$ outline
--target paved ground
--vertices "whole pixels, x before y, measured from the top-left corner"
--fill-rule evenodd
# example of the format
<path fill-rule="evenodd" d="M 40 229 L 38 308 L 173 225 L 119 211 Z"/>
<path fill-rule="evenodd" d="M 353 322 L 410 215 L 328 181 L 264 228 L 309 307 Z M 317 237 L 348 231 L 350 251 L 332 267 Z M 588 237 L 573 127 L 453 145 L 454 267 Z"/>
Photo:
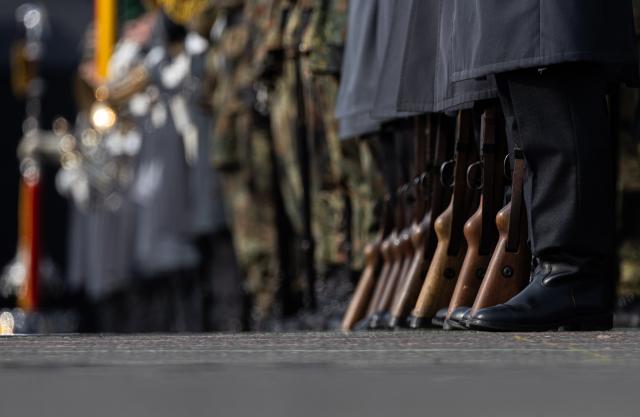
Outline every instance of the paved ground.
<path fill-rule="evenodd" d="M 345 333 L 319 333 L 167 336 L 19 336 L 0 338 L 0 416 L 252 416 L 386 416 L 455 416 L 463 414 L 498 416 L 640 416 L 640 331 L 619 331 L 600 333 L 499 334 L 430 332 Z"/>

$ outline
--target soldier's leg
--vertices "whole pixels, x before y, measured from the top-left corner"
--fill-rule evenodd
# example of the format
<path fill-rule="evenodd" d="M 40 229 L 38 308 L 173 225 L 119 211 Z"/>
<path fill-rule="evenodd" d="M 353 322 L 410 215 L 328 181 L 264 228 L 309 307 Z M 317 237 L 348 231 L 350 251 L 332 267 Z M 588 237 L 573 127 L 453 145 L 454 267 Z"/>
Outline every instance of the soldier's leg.
<path fill-rule="evenodd" d="M 546 259 L 609 257 L 613 251 L 613 209 L 614 201 L 612 153 L 605 95 L 606 84 L 604 76 L 597 69 L 585 64 L 577 64 L 549 68 L 543 71 L 529 70 L 498 76 L 502 100 L 507 103 L 508 135 L 511 146 L 517 145 L 523 149 L 527 167 L 527 176 L 525 182 L 525 198 L 528 211 L 532 250 L 534 255 Z"/>
<path fill-rule="evenodd" d="M 547 330 L 561 328 L 590 330 L 611 328 L 611 282 L 610 263 L 614 248 L 614 193 L 612 153 L 609 137 L 607 109 L 605 99 L 607 78 L 595 67 L 588 64 L 571 64 L 540 70 L 526 70 L 499 75 L 497 79 L 506 119 L 511 148 L 518 145 L 523 151 L 527 167 L 525 183 L 525 202 L 527 206 L 532 252 L 538 263 L 533 272 L 530 285 L 504 305 L 481 310 L 468 322 L 472 328 L 492 330 Z"/>

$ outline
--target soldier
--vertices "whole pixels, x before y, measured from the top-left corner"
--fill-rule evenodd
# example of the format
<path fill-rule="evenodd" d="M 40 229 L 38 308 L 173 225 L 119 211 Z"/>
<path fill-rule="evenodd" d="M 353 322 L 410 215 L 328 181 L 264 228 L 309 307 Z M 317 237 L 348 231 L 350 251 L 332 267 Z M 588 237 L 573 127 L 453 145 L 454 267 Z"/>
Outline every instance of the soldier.
<path fill-rule="evenodd" d="M 310 312 L 316 308 L 315 290 L 316 284 L 315 241 L 313 235 L 312 215 L 313 211 L 311 187 L 312 182 L 310 161 L 311 155 L 310 137 L 308 128 L 309 116 L 314 114 L 314 107 L 306 98 L 310 86 L 309 82 L 305 83 L 304 65 L 303 45 L 304 35 L 310 27 L 315 2 L 310 0 L 292 1 L 285 1 L 279 3 L 281 21 L 272 27 L 270 38 L 275 39 L 274 47 L 279 48 L 282 60 L 274 79 L 269 97 L 270 119 L 273 141 L 276 173 L 287 219 L 290 223 L 292 233 L 289 241 L 290 255 L 288 262 L 292 279 L 291 291 L 301 297 L 302 305 Z M 293 326 L 309 327 L 314 325 L 299 322 Z"/>
<path fill-rule="evenodd" d="M 449 71 L 454 81 L 495 75 L 512 148 L 521 147 L 526 163 L 525 194 L 532 252 L 537 261 L 528 287 L 505 304 L 480 310 L 468 321 L 471 328 L 482 330 L 526 331 L 565 328 L 587 330 L 610 329 L 612 325 L 611 303 L 613 290 L 611 269 L 614 225 L 613 162 L 605 97 L 610 82 L 637 80 L 636 44 L 630 0 L 613 3 L 596 0 L 587 2 L 574 0 L 541 4 L 540 0 L 530 0 L 509 4 L 494 1 L 472 2 L 458 0 L 446 3 L 441 19 L 451 21 L 454 47 Z"/>
<path fill-rule="evenodd" d="M 150 12 L 128 23 L 111 61 L 107 86 L 98 89 L 98 95 L 108 99 L 118 112 L 117 128 L 102 132 L 102 140 L 93 141 L 112 152 L 99 159 L 107 162 L 106 168 L 93 171 L 109 173 L 112 166 L 122 165 L 123 155 L 133 156 L 133 160 L 117 178 L 129 178 L 118 194 L 107 195 L 102 209 L 91 211 L 87 227 L 92 240 L 89 246 L 89 283 L 87 289 L 93 298 L 106 299 L 98 310 L 98 328 L 104 330 L 203 330 L 203 288 L 196 270 L 208 255 L 199 250 L 197 242 L 224 227 L 219 191 L 211 188 L 216 179 L 212 174 L 207 150 L 210 130 L 207 111 L 202 105 L 204 90 L 201 86 L 203 58 L 209 44 L 201 34 L 208 32 L 210 13 L 204 13 L 207 2 L 186 2 L 178 6 L 170 1 L 161 3 L 171 16 Z M 141 9 L 138 2 L 128 2 L 123 9 L 126 13 Z M 186 23 L 194 13 L 200 19 L 192 21 L 190 36 L 180 23 Z M 84 70 L 84 75 L 91 75 L 91 70 Z M 76 229 L 83 228 L 80 220 Z M 83 268 L 79 265 L 77 276 Z"/>
<path fill-rule="evenodd" d="M 251 298 L 251 328 L 264 328 L 277 311 L 277 298 L 280 285 L 280 270 L 277 235 L 270 133 L 269 125 L 257 111 L 257 100 L 254 87 L 258 69 L 254 64 L 254 52 L 259 49 L 260 41 L 266 39 L 263 32 L 268 11 L 266 1 L 228 1 L 218 2 L 218 16 L 213 29 L 214 43 L 209 60 L 215 87 L 212 101 L 215 118 L 211 156 L 215 166 L 220 171 L 227 213 L 229 217 L 235 249 L 244 278 L 244 288 Z"/>
<path fill-rule="evenodd" d="M 385 55 L 392 28 L 394 3 L 382 1 L 360 1 L 354 0 L 349 3 L 348 30 L 343 61 L 341 81 L 336 107 L 336 116 L 339 121 L 339 135 L 345 156 L 345 168 L 352 204 L 352 236 L 354 259 L 354 266 L 361 270 L 364 265 L 365 245 L 378 240 L 382 221 L 380 209 L 385 192 L 390 203 L 387 207 L 394 207 L 396 191 L 400 185 L 397 179 L 398 168 L 405 173 L 410 166 L 402 150 L 399 155 L 395 153 L 396 144 L 403 148 L 408 143 L 403 135 L 406 131 L 395 126 L 386 128 L 382 135 L 383 123 L 401 117 L 395 112 L 389 117 L 379 119 L 372 116 L 380 80 L 380 74 L 385 64 Z M 383 180 L 381 172 L 385 174 Z"/>
<path fill-rule="evenodd" d="M 83 83 L 78 84 L 76 94 L 81 111 L 76 122 L 77 144 L 63 153 L 63 168 L 59 175 L 58 185 L 63 184 L 75 203 L 72 212 L 72 232 L 70 238 L 70 276 L 76 287 L 84 290 L 94 308 L 87 325 L 91 330 L 114 331 L 131 331 L 139 328 L 132 318 L 139 314 L 131 314 L 131 308 L 142 303 L 137 303 L 132 291 L 135 262 L 135 230 L 136 206 L 130 195 L 132 177 L 141 143 L 141 129 L 136 128 L 134 119 L 121 113 L 116 129 L 100 131 L 90 124 L 95 90 L 101 81 L 96 78 L 92 60 L 93 44 L 88 40 L 85 46 L 87 53 L 79 71 Z M 154 18 L 153 12 L 147 13 L 141 8 L 125 8 L 123 34 L 110 63 L 109 80 L 113 81 L 125 76 L 130 69 L 142 62 L 145 48 L 151 37 Z M 93 31 L 89 30 L 89 39 L 93 40 Z"/>
<path fill-rule="evenodd" d="M 316 282 L 316 294 L 324 327 L 335 328 L 337 324 L 336 320 L 344 307 L 346 297 L 352 290 L 349 261 L 352 253 L 350 226 L 351 204 L 345 179 L 344 164 L 338 132 L 338 125 L 334 115 L 335 104 L 338 90 L 341 60 L 346 28 L 347 0 L 316 1 L 310 21 L 302 40 L 301 72 L 304 85 L 307 139 L 310 146 L 310 159 L 312 202 L 311 216 L 318 278 Z"/>

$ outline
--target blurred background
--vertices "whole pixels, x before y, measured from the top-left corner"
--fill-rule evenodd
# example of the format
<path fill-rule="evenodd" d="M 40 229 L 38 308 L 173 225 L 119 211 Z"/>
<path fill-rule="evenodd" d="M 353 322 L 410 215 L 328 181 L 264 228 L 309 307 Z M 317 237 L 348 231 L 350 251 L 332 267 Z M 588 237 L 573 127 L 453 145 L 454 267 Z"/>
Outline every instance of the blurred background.
<path fill-rule="evenodd" d="M 8 266 L 16 256 L 18 233 L 18 212 L 19 162 L 17 156 L 17 147 L 23 131 L 22 126 L 25 119 L 25 99 L 12 94 L 11 50 L 15 42 L 24 37 L 24 30 L 16 19 L 16 11 L 23 1 L 5 0 L 0 5 L 0 100 L 3 116 L 2 139 L 0 143 L 0 186 L 3 191 L 1 211 L 0 265 Z M 81 54 L 81 42 L 87 23 L 93 19 L 93 6 L 90 2 L 75 0 L 47 1 L 56 7 L 50 7 L 46 46 L 42 56 L 40 74 L 46 86 L 43 95 L 41 122 L 43 128 L 50 129 L 54 119 L 61 116 L 71 120 L 75 117 L 76 108 L 72 92 L 74 80 Z M 44 176 L 43 197 L 47 202 L 47 208 L 44 212 L 43 251 L 46 255 L 47 268 L 51 268 L 51 273 L 63 278 L 67 265 L 67 251 L 66 242 L 68 226 L 68 203 L 57 192 L 53 184 L 57 167 L 44 165 L 43 169 L 49 174 Z"/>
<path fill-rule="evenodd" d="M 56 7 L 49 7 L 49 27 L 45 51 L 42 58 L 40 74 L 46 85 L 43 97 L 42 112 L 42 127 L 49 130 L 54 119 L 61 116 L 73 121 L 76 109 L 72 93 L 75 76 L 81 55 L 81 41 L 87 24 L 93 17 L 93 7 L 91 2 L 76 0 L 59 0 L 49 2 Z M 16 11 L 23 1 L 5 0 L 0 5 L 0 83 L 2 92 L 0 99 L 3 112 L 2 141 L 0 141 L 1 174 L 0 178 L 3 195 L 1 211 L 2 235 L 0 242 L 0 260 L 4 266 L 15 256 L 17 233 L 17 205 L 19 172 L 16 151 L 19 140 L 22 136 L 22 124 L 25 118 L 25 101 L 11 93 L 11 46 L 24 35 L 16 19 Z M 57 221 L 42 223 L 49 229 L 45 234 L 44 252 L 48 255 L 62 273 L 66 266 L 66 249 L 63 243 L 67 229 L 67 206 L 65 200 L 56 193 L 54 188 L 46 185 L 49 194 L 45 197 L 50 204 L 45 214 Z M 43 177 L 51 179 L 51 175 Z"/>

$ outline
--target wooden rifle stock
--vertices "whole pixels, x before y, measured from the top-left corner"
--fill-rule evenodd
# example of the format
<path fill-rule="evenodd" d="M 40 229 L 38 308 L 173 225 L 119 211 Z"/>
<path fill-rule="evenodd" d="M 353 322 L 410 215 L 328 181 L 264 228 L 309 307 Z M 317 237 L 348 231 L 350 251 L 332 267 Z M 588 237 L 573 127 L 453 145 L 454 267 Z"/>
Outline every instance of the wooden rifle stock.
<path fill-rule="evenodd" d="M 378 328 L 387 327 L 387 316 L 398 288 L 408 270 L 413 254 L 413 247 L 411 243 L 410 228 L 406 221 L 407 198 L 410 187 L 407 183 L 408 176 L 403 170 L 402 151 L 402 141 L 405 137 L 401 136 L 393 138 L 393 152 L 395 158 L 392 164 L 401 185 L 397 190 L 394 208 L 394 231 L 391 233 L 388 248 L 391 265 L 374 314 L 369 323 L 369 328 Z M 399 124 L 395 126 L 401 130 L 405 128 L 405 124 Z"/>
<path fill-rule="evenodd" d="M 396 168 L 395 151 L 392 142 L 388 136 L 383 134 L 381 137 L 384 149 L 382 155 L 385 162 L 383 171 L 385 176 L 386 181 L 387 194 L 385 194 L 383 216 L 384 222 L 383 226 L 382 241 L 380 247 L 380 251 L 382 258 L 382 264 L 371 300 L 367 309 L 366 316 L 369 323 L 372 321 L 375 315 L 380 309 L 383 294 L 387 286 L 394 261 L 394 256 L 391 248 L 393 239 L 395 238 L 394 211 L 396 201 L 392 193 L 397 184 L 395 176 Z"/>
<path fill-rule="evenodd" d="M 388 251 L 391 264 L 376 310 L 370 324 L 371 328 L 378 328 L 381 324 L 382 316 L 389 310 L 392 299 L 405 262 L 403 255 L 402 243 L 400 234 L 394 231 L 389 242 Z"/>
<path fill-rule="evenodd" d="M 342 322 L 341 327 L 342 331 L 347 331 L 352 330 L 355 324 L 364 318 L 367 306 L 370 301 L 376 278 L 376 273 L 379 268 L 381 255 L 381 247 L 382 235 L 380 237 L 366 246 L 364 251 L 365 257 L 365 267 L 359 280 L 356 289 L 348 307 Z"/>
<path fill-rule="evenodd" d="M 384 199 L 383 218 L 383 227 L 382 234 L 380 238 L 379 252 L 382 259 L 382 266 L 376 275 L 377 277 L 373 294 L 367 308 L 366 317 L 371 318 L 378 310 L 383 292 L 387 282 L 392 263 L 391 256 L 391 244 L 393 227 L 393 217 L 391 213 L 392 209 L 392 199 L 390 194 L 387 194 Z"/>
<path fill-rule="evenodd" d="M 393 238 L 391 234 L 387 238 L 383 240 L 380 246 L 380 252 L 383 262 L 382 268 L 381 268 L 371 300 L 367 309 L 366 316 L 370 317 L 379 311 L 382 295 L 387 284 L 392 265 L 391 242 Z"/>
<path fill-rule="evenodd" d="M 515 154 L 515 165 L 513 174 L 512 201 L 497 214 L 496 221 L 499 234 L 499 239 L 478 294 L 472 308 L 471 314 L 482 308 L 494 306 L 507 301 L 523 289 L 528 282 L 530 273 L 530 253 L 527 244 L 527 226 L 525 210 L 523 202 L 523 191 L 524 161 L 520 150 L 516 149 Z"/>
<path fill-rule="evenodd" d="M 454 289 L 455 283 L 465 254 L 464 247 L 452 254 L 448 254 L 448 247 L 450 243 L 453 220 L 453 203 L 435 221 L 435 227 L 438 243 L 436 250 L 412 314 L 412 322 L 411 327 L 421 327 L 419 321 L 423 319 L 429 319 L 440 309 L 448 304 Z"/>
<path fill-rule="evenodd" d="M 427 177 L 427 171 L 431 171 L 430 166 L 433 162 L 431 157 L 433 144 L 433 123 L 432 116 L 417 118 L 416 123 L 416 198 L 416 208 L 410 232 L 411 241 L 414 251 L 403 279 L 399 286 L 390 311 L 389 328 L 397 327 L 408 313 L 410 308 L 414 305 L 425 273 L 426 257 L 426 239 L 432 225 L 433 213 L 441 205 L 442 191 L 437 176 Z M 438 156 L 436 164 L 443 163 L 446 156 L 446 148 L 440 136 L 436 151 Z M 433 193 L 428 211 L 425 203 L 428 193 L 423 188 L 429 179 L 435 179 L 438 184 L 432 184 L 430 189 Z"/>
<path fill-rule="evenodd" d="M 465 224 L 464 233 L 467 244 L 467 251 L 460 272 L 459 278 L 453 293 L 449 306 L 447 318 L 451 315 L 454 309 L 461 306 L 470 306 L 474 301 L 478 290 L 482 281 L 491 258 L 491 254 L 479 254 L 480 242 L 482 231 L 482 225 L 483 209 L 481 204 L 477 211 Z"/>
<path fill-rule="evenodd" d="M 401 290 L 405 284 L 409 274 L 409 272 L 413 262 L 415 253 L 412 236 L 413 224 L 403 230 L 399 238 L 398 247 L 399 255 L 402 259 L 401 268 L 400 266 L 399 274 L 389 300 L 389 304 L 384 311 L 390 311 L 396 302 L 396 301 Z"/>
<path fill-rule="evenodd" d="M 458 113 L 456 132 L 456 150 L 454 182 L 454 191 L 449 206 L 435 221 L 434 227 L 438 242 L 435 252 L 414 308 L 410 322 L 410 328 L 423 327 L 425 320 L 430 320 L 438 310 L 448 306 L 456 283 L 466 250 L 466 244 L 463 233 L 464 221 L 469 205 L 467 201 L 469 197 L 466 182 L 466 172 L 470 156 L 471 138 L 471 114 L 469 110 L 463 110 Z"/>
<path fill-rule="evenodd" d="M 482 195 L 480 204 L 477 211 L 465 224 L 464 233 L 467 244 L 467 250 L 460 273 L 448 310 L 447 319 L 451 316 L 454 310 L 460 307 L 469 307 L 473 304 L 489 265 L 497 240 L 497 230 L 495 226 L 496 209 L 501 206 L 504 190 L 504 182 L 501 174 L 506 142 L 504 135 L 497 135 L 496 125 L 498 120 L 496 108 L 489 108 L 483 113 L 481 126 L 482 168 Z"/>

